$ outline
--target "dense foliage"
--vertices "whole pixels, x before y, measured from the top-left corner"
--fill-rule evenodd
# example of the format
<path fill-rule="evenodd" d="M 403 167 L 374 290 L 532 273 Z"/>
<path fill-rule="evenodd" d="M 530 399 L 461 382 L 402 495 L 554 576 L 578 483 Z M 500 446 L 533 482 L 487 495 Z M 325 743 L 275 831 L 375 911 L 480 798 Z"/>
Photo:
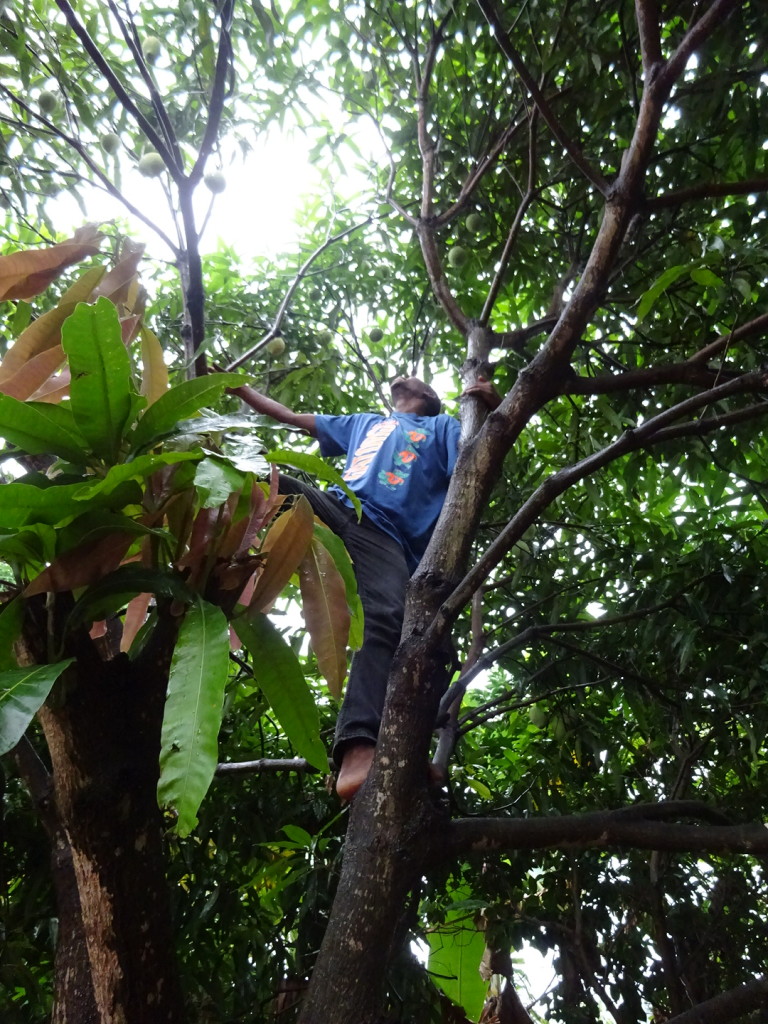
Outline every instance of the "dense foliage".
<path fill-rule="evenodd" d="M 471 686 L 455 716 L 447 807 L 453 819 L 522 823 L 547 817 L 563 829 L 550 839 L 474 842 L 432 860 L 398 925 L 382 1014 L 393 1020 L 477 1020 L 491 981 L 485 1020 L 662 1021 L 761 978 L 768 953 L 763 863 L 711 835 L 766 818 L 766 709 L 762 694 L 768 654 L 761 586 L 768 552 L 765 411 L 768 145 L 764 17 L 758 3 L 608 3 L 443 4 L 225 4 L 144 5 L 133 17 L 124 6 L 29 2 L 0 13 L 3 170 L 6 252 L 64 236 L 53 191 L 87 194 L 88 181 L 119 193 L 146 218 L 140 189 L 166 190 L 170 209 L 143 272 L 150 321 L 179 377 L 204 358 L 245 368 L 270 393 L 295 409 L 341 412 L 380 407 L 393 374 L 412 369 L 437 382 L 454 413 L 462 382 L 480 369 L 513 396 L 499 414 L 515 425 L 509 454 L 483 506 L 469 565 L 509 535 L 508 551 L 479 568 L 453 631 L 458 660 Z M 192 836 L 170 839 L 169 864 L 178 951 L 190 1020 L 284 1020 L 313 968 L 338 875 L 345 820 L 315 774 L 264 772 L 215 780 Z M 199 237 L 209 198 L 202 174 L 231 168 L 261 129 L 300 124 L 327 190 L 304 201 L 298 251 L 249 263 L 220 225 L 226 245 L 200 258 Z M 55 913 L 44 879 L 46 853 L 14 762 L 7 756 L 4 807 L 4 1020 L 44 1020 L 49 1009 Z M 248 682 L 248 662 L 234 662 L 218 749 L 221 762 L 285 757 L 296 751 Z M 576 815 L 684 801 L 628 841 L 599 839 Z M 523 998 L 524 942 L 552 956 L 557 980 L 530 1017 L 510 1002 L 513 979 Z M 657 136 L 644 104 L 675 61 L 676 83 L 659 111 Z M 28 324 L 33 308 L 22 298 L 6 309 L 7 348 Z M 704 1019 L 753 1020 L 766 995 L 759 987 L 753 999 Z M 288 614 L 284 631 L 314 687 L 315 664 Z M 166 160 L 159 180 L 140 180 L 134 168 L 150 148 Z M 431 978 L 409 953 L 412 936 L 434 947 Z M 711 822 L 708 839 L 676 840 L 681 820 Z M 613 217 L 626 219 L 608 255 L 599 248 Z M 567 359 L 541 364 L 570 328 Z M 332 729 L 333 708 L 316 688 L 325 731 Z M 517 417 L 531 381 L 543 388 Z M 266 346 L 279 333 L 285 353 L 270 356 Z M 162 40 L 160 53 L 150 61 L 146 36 Z M 274 433 L 261 423 L 255 432 L 273 449 Z M 109 132 L 120 136 L 116 154 L 104 147 Z M 624 195 L 636 158 L 643 166 Z M 92 46 L 72 27 L 81 18 Z"/>

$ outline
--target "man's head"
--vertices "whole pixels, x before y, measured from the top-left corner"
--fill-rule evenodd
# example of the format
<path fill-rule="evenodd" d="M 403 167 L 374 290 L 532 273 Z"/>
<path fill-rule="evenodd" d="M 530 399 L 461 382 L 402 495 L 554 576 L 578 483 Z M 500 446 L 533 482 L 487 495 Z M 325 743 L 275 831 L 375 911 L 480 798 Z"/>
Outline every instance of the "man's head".
<path fill-rule="evenodd" d="M 409 413 L 425 416 L 437 416 L 441 410 L 441 401 L 435 390 L 417 377 L 401 377 L 396 378 L 391 384 L 391 391 L 394 409 L 399 412 Z"/>

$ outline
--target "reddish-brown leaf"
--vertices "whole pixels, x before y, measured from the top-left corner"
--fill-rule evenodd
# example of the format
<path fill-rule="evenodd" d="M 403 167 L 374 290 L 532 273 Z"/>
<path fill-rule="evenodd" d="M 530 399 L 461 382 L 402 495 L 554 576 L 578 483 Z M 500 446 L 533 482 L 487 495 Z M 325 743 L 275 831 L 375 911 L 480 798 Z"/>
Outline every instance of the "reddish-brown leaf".
<path fill-rule="evenodd" d="M 85 225 L 70 239 L 43 249 L 27 250 L 0 257 L 0 300 L 17 299 L 28 299 L 43 292 L 67 267 L 87 257 L 98 253 L 103 234 L 97 230 L 95 225 Z"/>
<path fill-rule="evenodd" d="M 128 306 L 126 312 L 139 314 L 142 310 L 135 308 L 136 301 L 141 295 L 141 288 L 132 287 L 137 283 L 138 265 L 142 257 L 145 247 L 141 244 L 127 243 L 119 262 L 105 274 L 96 291 L 96 296 L 104 296 L 117 305 Z"/>
<path fill-rule="evenodd" d="M 339 700 L 347 669 L 347 646 L 350 622 L 350 615 L 347 602 L 345 585 L 329 551 L 314 537 L 312 543 L 299 568 L 299 574 L 302 598 L 302 610 L 320 672 L 326 680 L 332 695 Z"/>
<path fill-rule="evenodd" d="M 265 567 L 257 579 L 252 599 L 249 605 L 254 611 L 263 611 L 273 602 L 297 570 L 312 541 L 314 517 L 311 506 L 302 494 L 291 509 L 281 515 L 267 533 L 260 552 L 267 554 Z"/>
<path fill-rule="evenodd" d="M 23 593 L 25 597 L 47 592 L 60 592 L 90 585 L 101 579 L 119 566 L 136 535 L 130 533 L 116 532 L 107 535 L 95 541 L 89 541 L 66 552 L 58 558 L 29 584 Z"/>
<path fill-rule="evenodd" d="M 45 385 L 62 364 L 65 357 L 61 345 L 56 345 L 31 358 L 11 377 L 3 381 L 0 389 L 5 394 L 20 400 L 26 400 Z"/>

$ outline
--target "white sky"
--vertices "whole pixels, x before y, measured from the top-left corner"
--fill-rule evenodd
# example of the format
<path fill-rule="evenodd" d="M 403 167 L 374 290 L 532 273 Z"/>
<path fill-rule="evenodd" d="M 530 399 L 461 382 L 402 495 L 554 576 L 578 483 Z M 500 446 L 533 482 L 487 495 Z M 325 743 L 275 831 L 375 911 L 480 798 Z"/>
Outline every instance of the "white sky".
<path fill-rule="evenodd" d="M 215 251 L 219 239 L 246 258 L 289 251 L 297 245 L 299 234 L 295 218 L 302 196 L 320 187 L 320 175 L 308 159 L 309 140 L 298 131 L 290 135 L 272 134 L 257 142 L 245 161 L 237 160 L 224 171 L 228 187 L 214 198 L 213 211 L 201 242 L 201 252 Z M 147 178 L 141 175 L 132 163 L 126 160 L 123 166 L 123 192 L 130 201 L 174 238 L 164 185 L 167 177 Z M 128 220 L 134 240 L 146 243 L 149 251 L 168 259 L 170 255 L 160 238 L 109 194 L 95 187 L 82 191 L 88 220 L 102 222 L 117 218 Z M 85 218 L 73 196 L 62 193 L 57 200 L 56 224 L 62 232 L 69 232 L 82 224 Z M 195 194 L 198 229 L 203 223 L 211 193 L 202 183 Z M 210 169 L 217 169 L 211 160 Z"/>

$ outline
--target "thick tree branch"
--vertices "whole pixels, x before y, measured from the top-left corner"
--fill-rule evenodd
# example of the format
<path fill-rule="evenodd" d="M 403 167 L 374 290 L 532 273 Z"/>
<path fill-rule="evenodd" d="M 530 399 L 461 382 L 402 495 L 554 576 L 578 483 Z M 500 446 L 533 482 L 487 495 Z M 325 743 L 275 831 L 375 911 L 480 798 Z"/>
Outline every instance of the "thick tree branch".
<path fill-rule="evenodd" d="M 429 276 L 434 294 L 446 313 L 449 319 L 461 334 L 467 336 L 471 323 L 470 318 L 462 311 L 455 298 L 445 277 L 435 237 L 435 231 L 433 222 L 420 220 L 416 227 L 417 236 L 419 240 L 427 272 Z"/>
<path fill-rule="evenodd" d="M 467 203 L 488 171 L 492 169 L 497 159 L 505 149 L 509 143 L 528 121 L 528 119 L 516 120 L 521 115 L 519 110 L 515 112 L 513 122 L 502 133 L 470 173 L 462 186 L 456 201 L 441 214 L 437 215 L 434 222 L 437 229 L 449 223 L 464 209 Z"/>
<path fill-rule="evenodd" d="M 543 482 L 521 507 L 461 582 L 444 602 L 425 633 L 441 635 L 452 623 L 473 594 L 543 510 L 560 494 L 576 483 L 628 453 L 653 444 L 670 436 L 662 433 L 673 420 L 733 395 L 768 390 L 768 371 L 753 371 L 684 400 L 622 435 L 603 449 L 570 466 L 560 469 Z M 696 430 L 706 431 L 718 428 L 711 418 L 695 422 Z M 501 413 L 491 413 L 489 421 Z"/>
<path fill-rule="evenodd" d="M 465 693 L 468 686 L 477 675 L 491 667 L 511 651 L 542 638 L 547 638 L 561 632 L 569 633 L 599 630 L 644 618 L 663 610 L 674 607 L 679 597 L 685 591 L 681 591 L 670 599 L 655 605 L 618 615 L 604 616 L 599 619 L 530 626 L 492 650 L 478 657 L 469 665 L 464 668 L 461 675 L 448 689 L 441 700 L 438 719 L 443 715 L 454 701 Z M 520 702 L 519 706 L 523 707 L 532 702 L 543 699 L 550 694 L 545 694 Z M 484 709 L 485 705 L 472 710 L 472 715 Z M 465 714 L 463 721 L 470 716 Z"/>
<path fill-rule="evenodd" d="M 172 152 L 176 163 L 179 168 L 183 168 L 183 159 L 178 144 L 177 138 L 161 96 L 146 62 L 135 26 L 131 20 L 132 33 L 128 28 L 114 0 L 108 0 L 108 6 L 121 31 L 122 35 L 132 54 L 136 66 L 148 90 L 152 106 L 159 121 L 169 148 Z"/>
<path fill-rule="evenodd" d="M 636 18 L 639 34 L 644 74 L 646 78 L 650 77 L 653 71 L 662 61 L 658 5 L 656 0 L 636 0 L 635 5 Z"/>
<path fill-rule="evenodd" d="M 435 296 L 456 328 L 464 335 L 468 334 L 470 322 L 457 303 L 445 277 L 436 241 L 436 223 L 432 216 L 432 205 L 434 182 L 435 145 L 428 132 L 427 117 L 429 90 L 434 64 L 441 39 L 437 30 L 430 41 L 423 72 L 419 71 L 415 54 L 413 60 L 418 91 L 418 117 L 417 122 L 419 147 L 422 160 L 422 186 L 419 218 L 415 225 L 425 264 Z"/>
<path fill-rule="evenodd" d="M 636 805 L 632 807 L 574 815 L 532 819 L 475 818 L 456 821 L 447 826 L 448 837 L 441 837 L 434 852 L 435 859 L 440 861 L 473 853 L 555 848 L 588 849 L 638 849 L 701 853 L 744 853 L 756 856 L 768 854 L 768 828 L 761 824 L 729 825 L 722 815 L 703 804 L 693 801 L 670 801 L 654 805 Z M 719 822 L 711 825 L 678 824 L 674 819 L 697 818 Z"/>
<path fill-rule="evenodd" d="M 667 1020 L 666 1024 L 721 1024 L 741 1017 L 748 1012 L 768 1005 L 768 976 L 764 975 L 751 981 L 721 993 Z"/>
<path fill-rule="evenodd" d="M 416 58 L 414 60 L 418 90 L 417 105 L 418 112 L 417 121 L 418 140 L 422 163 L 422 188 L 420 217 L 424 220 L 431 218 L 434 183 L 434 164 L 436 152 L 436 146 L 429 134 L 427 123 L 430 84 L 437 54 L 441 41 L 440 33 L 435 31 L 429 43 L 423 71 L 420 75 Z"/>
<path fill-rule="evenodd" d="M 732 426 L 768 415 L 768 401 L 749 405 L 737 410 L 717 416 L 711 416 L 671 426 L 660 431 L 654 439 L 654 443 L 660 443 L 685 437 L 700 437 L 727 426 Z"/>
<path fill-rule="evenodd" d="M 725 334 L 721 335 L 690 357 L 688 363 L 704 364 L 727 348 L 731 343 L 740 341 L 754 335 L 760 335 L 768 331 L 768 313 L 765 313 Z"/>
<path fill-rule="evenodd" d="M 749 194 L 756 194 L 768 191 L 768 178 L 763 177 L 734 182 L 705 182 L 672 191 L 646 200 L 645 208 L 652 211 L 681 205 L 689 201 Z"/>
<path fill-rule="evenodd" d="M 692 55 L 715 31 L 730 15 L 734 10 L 743 5 L 744 0 L 714 0 L 699 20 L 692 25 L 677 48 L 659 72 L 656 82 L 661 89 L 668 93 L 674 83 L 683 72 L 688 61 Z"/>
<path fill-rule="evenodd" d="M 606 394 L 638 389 L 646 389 L 666 384 L 687 384 L 693 386 L 711 387 L 724 376 L 718 369 L 708 367 L 697 362 L 687 361 L 680 363 L 661 365 L 638 369 L 615 374 L 606 374 L 590 377 L 572 375 L 562 382 L 560 394 L 589 395 Z"/>

